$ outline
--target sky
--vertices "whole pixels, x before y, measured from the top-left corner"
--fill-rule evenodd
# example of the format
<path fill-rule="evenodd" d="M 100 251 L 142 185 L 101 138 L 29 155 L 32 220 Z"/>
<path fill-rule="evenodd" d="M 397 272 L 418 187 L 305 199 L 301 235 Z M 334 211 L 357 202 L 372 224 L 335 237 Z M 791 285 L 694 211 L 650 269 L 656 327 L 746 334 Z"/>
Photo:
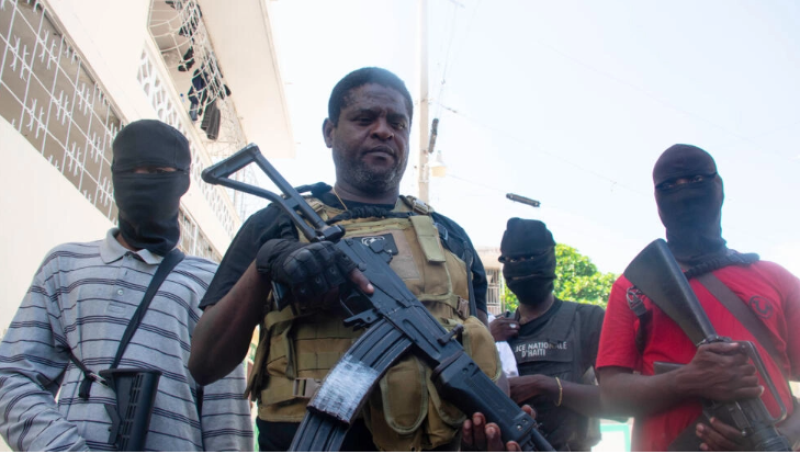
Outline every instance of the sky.
<path fill-rule="evenodd" d="M 800 275 L 800 178 L 800 3 L 795 0 L 711 0 L 697 1 L 572 0 L 428 0 L 428 67 L 430 118 L 440 118 L 437 146 L 448 176 L 431 180 L 431 205 L 463 226 L 476 246 L 498 247 L 509 217 L 534 218 L 546 222 L 557 242 L 569 244 L 591 258 L 601 271 L 620 273 L 631 259 L 652 240 L 664 236 L 652 193 L 652 167 L 660 153 L 677 142 L 701 146 L 714 156 L 726 189 L 722 226 L 729 246 L 742 252 L 756 252 Z M 418 103 L 420 70 L 418 1 L 406 0 L 267 0 L 296 143 L 296 159 L 273 162 L 294 185 L 319 181 L 334 182 L 333 163 L 320 133 L 331 88 L 349 71 L 365 66 L 384 66 L 404 79 Z M 509 191 L 542 201 L 538 209 L 504 199 Z M 408 172 L 400 191 L 413 194 L 417 188 Z M 412 139 L 410 155 L 418 154 L 418 142 Z M 412 137 L 421 126 L 415 116 Z"/>

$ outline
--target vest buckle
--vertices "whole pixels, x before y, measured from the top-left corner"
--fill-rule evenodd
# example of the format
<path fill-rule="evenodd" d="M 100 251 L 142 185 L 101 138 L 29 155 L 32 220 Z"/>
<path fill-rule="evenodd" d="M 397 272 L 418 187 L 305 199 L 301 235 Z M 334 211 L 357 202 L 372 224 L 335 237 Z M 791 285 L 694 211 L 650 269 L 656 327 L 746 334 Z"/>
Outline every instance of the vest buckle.
<path fill-rule="evenodd" d="M 296 398 L 311 398 L 322 385 L 322 379 L 304 378 L 296 378 L 292 384 L 292 395 Z"/>

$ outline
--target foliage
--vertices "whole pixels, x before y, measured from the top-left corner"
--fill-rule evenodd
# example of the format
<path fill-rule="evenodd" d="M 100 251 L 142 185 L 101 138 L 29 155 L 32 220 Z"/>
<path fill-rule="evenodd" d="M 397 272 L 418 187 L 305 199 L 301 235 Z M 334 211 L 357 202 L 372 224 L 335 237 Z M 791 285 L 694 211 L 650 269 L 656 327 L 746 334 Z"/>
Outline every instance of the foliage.
<path fill-rule="evenodd" d="M 554 293 L 559 299 L 598 305 L 605 308 L 611 288 L 618 276 L 612 273 L 601 273 L 588 257 L 581 254 L 573 247 L 557 243 L 556 248 L 556 274 L 557 278 L 554 287 Z M 509 291 L 504 283 L 503 290 L 503 298 L 507 310 L 515 310 L 519 303 L 515 295 Z"/>

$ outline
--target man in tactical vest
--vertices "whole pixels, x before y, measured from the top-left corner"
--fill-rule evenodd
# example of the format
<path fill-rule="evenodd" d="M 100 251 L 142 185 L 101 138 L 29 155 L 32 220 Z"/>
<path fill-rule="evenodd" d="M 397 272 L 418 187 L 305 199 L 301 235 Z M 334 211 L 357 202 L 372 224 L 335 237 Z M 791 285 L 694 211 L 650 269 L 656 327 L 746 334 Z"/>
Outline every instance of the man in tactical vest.
<path fill-rule="evenodd" d="M 764 388 L 737 342 L 713 342 L 697 347 L 672 319 L 646 296 L 637 296 L 631 282 L 623 275 L 615 282 L 610 296 L 600 342 L 597 365 L 603 404 L 609 410 L 635 417 L 632 449 L 645 451 L 688 450 L 739 450 L 746 447 L 741 433 L 715 418 L 702 422 L 701 398 L 721 402 L 760 397 L 773 417 L 780 414 L 776 401 Z M 777 264 L 759 260 L 755 254 L 740 254 L 728 248 L 721 234 L 721 210 L 724 197 L 722 181 L 713 158 L 705 151 L 695 146 L 678 144 L 669 148 L 658 159 L 652 172 L 659 215 L 666 229 L 667 245 L 688 278 L 692 289 L 718 335 L 737 340 L 754 342 L 770 377 L 790 416 L 776 427 L 796 450 L 800 439 L 800 418 L 793 408 L 794 401 L 787 381 L 800 378 L 800 337 L 795 330 L 800 324 L 800 280 Z M 656 375 L 656 362 L 685 364 L 680 368 Z M 755 313 L 749 328 L 746 314 L 734 315 L 738 304 Z M 766 335 L 757 337 L 757 330 Z"/>
<path fill-rule="evenodd" d="M 306 406 L 325 376 L 363 332 L 343 327 L 344 313 L 337 303 L 338 286 L 350 280 L 367 293 L 374 291 L 356 265 L 328 242 L 309 244 L 300 238 L 290 219 L 272 205 L 248 218 L 231 245 L 201 305 L 205 310 L 194 336 L 189 367 L 197 382 L 209 383 L 221 378 L 247 355 L 253 330 L 260 324 L 260 340 L 248 388 L 259 404 L 258 421 L 260 450 L 286 451 L 306 411 Z M 409 91 L 397 76 L 380 68 L 362 68 L 347 75 L 333 89 L 322 130 L 326 145 L 331 149 L 336 171 L 336 185 L 314 184 L 308 202 L 323 219 L 346 228 L 346 236 L 368 242 L 383 239 L 393 254 L 390 266 L 434 316 L 448 329 L 459 323 L 464 324 L 463 345 L 490 378 L 496 380 L 502 375 L 490 333 L 475 316 L 486 318 L 486 284 L 484 269 L 464 229 L 413 197 L 399 196 L 399 184 L 406 167 L 413 106 Z M 386 373 L 343 443 L 343 450 L 388 450 L 457 449 L 464 415 L 440 397 L 430 381 L 430 369 L 414 357 L 406 357 Z M 273 280 L 288 289 L 290 305 L 278 311 L 272 289 Z M 470 314 L 470 295 L 474 295 L 478 314 Z"/>
<path fill-rule="evenodd" d="M 497 318 L 490 324 L 495 341 L 507 341 L 513 353 L 520 376 L 509 378 L 512 398 L 519 404 L 530 404 L 536 409 L 540 424 L 540 431 L 557 451 L 589 451 L 599 440 L 599 421 L 589 417 L 598 415 L 600 411 L 599 389 L 594 378 L 594 369 L 604 313 L 602 307 L 559 300 L 553 294 L 556 263 L 555 244 L 551 233 L 541 221 L 512 218 L 508 222 L 501 244 L 501 262 L 508 287 L 518 298 L 520 305 L 513 317 Z"/>

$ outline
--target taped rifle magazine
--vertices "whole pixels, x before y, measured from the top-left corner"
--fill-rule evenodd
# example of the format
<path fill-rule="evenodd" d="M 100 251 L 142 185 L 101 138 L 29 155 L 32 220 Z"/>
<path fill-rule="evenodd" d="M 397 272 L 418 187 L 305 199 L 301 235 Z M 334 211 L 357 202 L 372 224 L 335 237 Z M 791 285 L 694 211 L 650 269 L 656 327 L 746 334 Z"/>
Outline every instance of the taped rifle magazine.
<path fill-rule="evenodd" d="M 379 378 L 379 372 L 346 353 L 330 372 L 312 400 L 309 406 L 345 422 L 349 422 L 352 416 L 359 408 L 364 398 Z"/>

